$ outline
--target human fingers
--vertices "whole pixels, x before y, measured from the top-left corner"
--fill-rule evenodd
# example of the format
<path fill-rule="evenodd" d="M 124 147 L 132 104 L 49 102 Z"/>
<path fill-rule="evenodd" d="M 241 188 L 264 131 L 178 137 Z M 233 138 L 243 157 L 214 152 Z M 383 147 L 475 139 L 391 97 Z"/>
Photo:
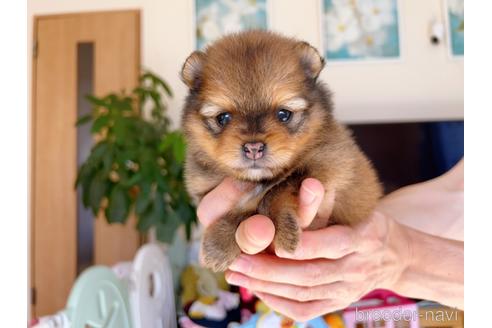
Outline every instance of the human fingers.
<path fill-rule="evenodd" d="M 313 178 L 306 178 L 302 183 L 299 192 L 298 216 L 299 220 L 298 224 L 302 228 L 307 228 L 315 218 L 322 201 L 323 201 L 325 192 L 324 188 L 320 181 Z"/>
<path fill-rule="evenodd" d="M 338 225 L 334 225 L 323 229 L 311 231 L 303 231 L 300 235 L 300 241 L 294 253 L 290 253 L 282 249 L 275 250 L 278 257 L 300 260 L 304 260 L 321 258 L 332 259 L 338 259 L 352 253 L 358 249 L 359 243 L 356 232 L 352 227 Z"/>
<path fill-rule="evenodd" d="M 233 180 L 232 178 L 225 178 L 219 185 L 203 197 L 197 209 L 197 217 L 204 226 L 208 226 L 215 220 L 224 215 L 233 208 L 245 192 L 251 188 L 251 185 Z"/>
<path fill-rule="evenodd" d="M 291 284 L 302 286 L 315 286 L 323 284 L 331 283 L 336 281 L 345 280 L 345 276 L 343 259 L 335 261 L 323 259 L 301 261 L 278 258 L 279 257 L 267 254 L 257 254 L 253 256 L 242 254 L 233 262 L 229 268 L 230 271 L 239 272 L 253 278 L 267 281 Z"/>
<path fill-rule="evenodd" d="M 272 220 L 265 216 L 261 215 L 255 215 L 240 223 L 240 224 L 236 231 L 236 242 L 243 252 L 247 254 L 256 254 L 264 250 L 272 243 L 275 233 L 275 228 Z"/>
<path fill-rule="evenodd" d="M 302 302 L 327 299 L 327 298 L 341 300 L 345 300 L 350 298 L 353 284 L 339 281 L 337 282 L 311 287 L 265 281 L 249 277 L 239 272 L 227 271 L 225 277 L 228 283 L 234 285 L 243 287 L 256 292 L 262 292 L 281 297 Z"/>

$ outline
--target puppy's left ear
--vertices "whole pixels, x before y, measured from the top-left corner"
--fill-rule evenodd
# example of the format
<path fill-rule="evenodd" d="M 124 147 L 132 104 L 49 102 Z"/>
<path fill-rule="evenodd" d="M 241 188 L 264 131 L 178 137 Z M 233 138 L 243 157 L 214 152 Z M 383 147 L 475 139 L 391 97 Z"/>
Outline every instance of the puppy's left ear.
<path fill-rule="evenodd" d="M 186 60 L 182 67 L 181 74 L 181 78 L 186 85 L 192 90 L 198 89 L 200 83 L 202 72 L 204 66 L 206 55 L 201 51 L 194 51 Z"/>
<path fill-rule="evenodd" d="M 296 47 L 296 49 L 300 57 L 301 63 L 303 67 L 308 78 L 315 79 L 318 77 L 325 64 L 325 60 L 319 53 L 316 48 L 315 48 L 306 42 L 299 42 Z"/>

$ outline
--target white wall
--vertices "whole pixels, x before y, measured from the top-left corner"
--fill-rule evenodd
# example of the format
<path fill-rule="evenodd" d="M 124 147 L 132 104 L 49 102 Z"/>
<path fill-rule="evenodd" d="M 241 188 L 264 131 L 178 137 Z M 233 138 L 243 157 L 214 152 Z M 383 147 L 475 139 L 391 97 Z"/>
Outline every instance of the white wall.
<path fill-rule="evenodd" d="M 439 120 L 463 118 L 463 59 L 450 59 L 445 45 L 432 46 L 429 41 L 428 31 L 430 22 L 434 19 L 442 19 L 442 0 L 402 0 L 400 4 L 402 37 L 402 61 L 387 63 L 367 63 L 328 65 L 320 77 L 328 83 L 335 95 L 336 115 L 345 122 L 371 122 Z M 176 95 L 170 104 L 172 118 L 178 125 L 181 108 L 186 91 L 178 76 L 182 63 L 190 52 L 194 50 L 193 27 L 193 0 L 28 0 L 28 42 L 32 45 L 32 16 L 45 14 L 138 8 L 142 10 L 142 64 L 165 78 L 170 83 Z M 270 0 L 269 7 L 271 29 L 306 40 L 317 47 L 321 47 L 320 20 L 320 0 Z M 29 59 L 29 79 L 31 76 L 31 63 Z"/>

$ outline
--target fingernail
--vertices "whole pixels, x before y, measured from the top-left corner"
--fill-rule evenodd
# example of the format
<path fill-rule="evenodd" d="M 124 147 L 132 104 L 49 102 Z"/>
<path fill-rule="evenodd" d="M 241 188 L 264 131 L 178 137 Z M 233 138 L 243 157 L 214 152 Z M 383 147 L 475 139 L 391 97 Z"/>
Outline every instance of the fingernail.
<path fill-rule="evenodd" d="M 275 249 L 275 253 L 278 257 L 282 257 L 283 258 L 288 257 L 288 252 L 284 251 L 286 250 L 280 249 Z"/>
<path fill-rule="evenodd" d="M 231 270 L 244 273 L 247 273 L 251 271 L 251 267 L 252 267 L 251 263 L 245 256 L 241 255 L 233 262 L 229 268 Z"/>
<path fill-rule="evenodd" d="M 305 186 L 303 184 L 302 188 L 305 192 L 303 196 L 300 200 L 301 201 L 303 205 L 310 205 L 315 201 L 316 197 L 316 193 Z"/>
<path fill-rule="evenodd" d="M 247 282 L 247 278 L 241 275 L 233 273 L 229 273 L 231 274 L 226 275 L 226 281 L 230 284 L 238 286 L 246 287 Z"/>
<path fill-rule="evenodd" d="M 293 253 L 287 252 L 286 250 L 282 249 L 276 249 L 275 251 L 276 255 L 283 258 L 287 258 L 294 259 L 302 257 L 303 253 L 302 248 L 298 246 Z"/>
<path fill-rule="evenodd" d="M 294 255 L 291 253 L 290 253 L 283 249 L 276 249 L 275 252 L 277 256 L 284 258 L 290 258 Z"/>

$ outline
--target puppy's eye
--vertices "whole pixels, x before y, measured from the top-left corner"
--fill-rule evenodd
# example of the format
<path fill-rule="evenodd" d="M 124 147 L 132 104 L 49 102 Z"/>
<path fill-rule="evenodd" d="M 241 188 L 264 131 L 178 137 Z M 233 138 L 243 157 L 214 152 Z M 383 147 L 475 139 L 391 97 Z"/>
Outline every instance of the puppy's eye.
<path fill-rule="evenodd" d="M 292 116 L 292 112 L 288 110 L 284 109 L 279 109 L 277 113 L 277 117 L 279 121 L 283 123 L 287 123 L 291 118 Z"/>
<path fill-rule="evenodd" d="M 224 126 L 229 123 L 232 118 L 231 114 L 226 112 L 224 113 L 220 113 L 222 114 L 217 115 L 216 119 L 218 124 L 223 127 Z"/>

